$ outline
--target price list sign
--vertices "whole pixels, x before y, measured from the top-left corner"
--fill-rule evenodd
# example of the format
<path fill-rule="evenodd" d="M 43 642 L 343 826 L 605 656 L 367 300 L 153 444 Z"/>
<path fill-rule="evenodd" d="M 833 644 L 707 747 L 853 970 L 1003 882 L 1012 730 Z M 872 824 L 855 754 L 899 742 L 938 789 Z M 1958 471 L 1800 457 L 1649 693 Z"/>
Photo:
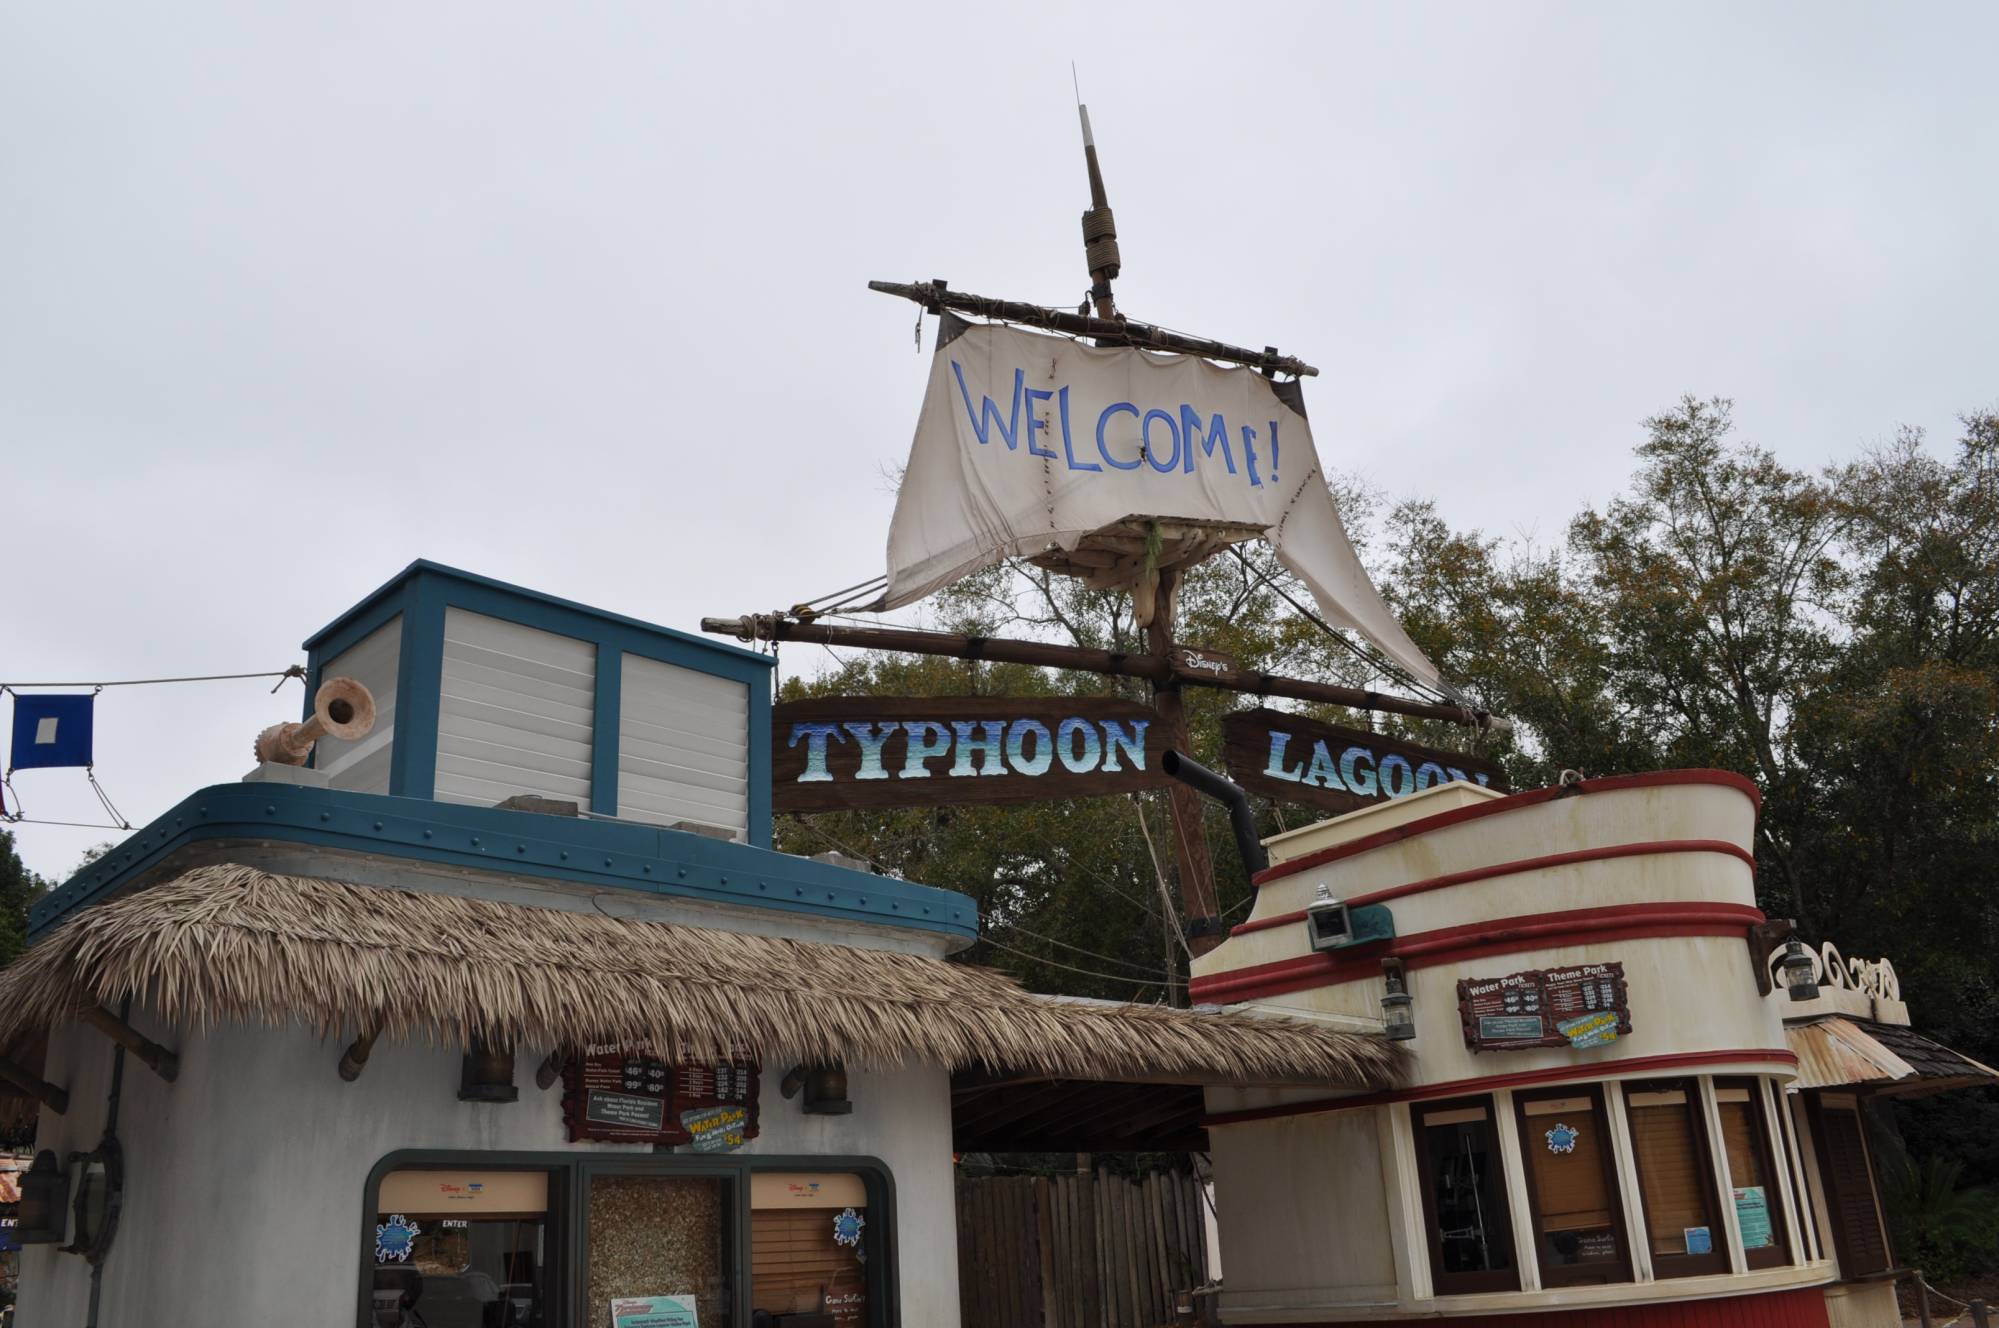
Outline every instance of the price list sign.
<path fill-rule="evenodd" d="M 743 1111 L 741 1136 L 752 1139 L 756 1133 L 759 1068 L 755 1063 L 670 1064 L 637 1052 L 594 1046 L 579 1056 L 572 1056 L 564 1067 L 564 1114 L 571 1141 L 592 1140 L 678 1146 L 694 1142 L 694 1136 L 682 1120 L 684 1114 L 728 1105 Z"/>
<path fill-rule="evenodd" d="M 1621 962 L 1522 972 L 1496 978 L 1461 979 L 1456 986 L 1466 1046 L 1475 1051 L 1560 1047 L 1581 1049 L 1608 1044 L 1631 1032 L 1627 990 Z"/>

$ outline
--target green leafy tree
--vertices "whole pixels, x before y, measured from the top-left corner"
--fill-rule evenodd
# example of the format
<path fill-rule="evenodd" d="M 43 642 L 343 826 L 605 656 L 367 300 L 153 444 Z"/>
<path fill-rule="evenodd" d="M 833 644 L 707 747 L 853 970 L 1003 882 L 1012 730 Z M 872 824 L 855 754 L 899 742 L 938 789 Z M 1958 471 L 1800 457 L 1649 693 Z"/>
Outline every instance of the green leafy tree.
<path fill-rule="evenodd" d="M 28 870 L 16 851 L 14 836 L 10 831 L 0 830 L 0 966 L 10 961 L 25 949 L 29 907 L 49 889 L 47 882 Z"/>

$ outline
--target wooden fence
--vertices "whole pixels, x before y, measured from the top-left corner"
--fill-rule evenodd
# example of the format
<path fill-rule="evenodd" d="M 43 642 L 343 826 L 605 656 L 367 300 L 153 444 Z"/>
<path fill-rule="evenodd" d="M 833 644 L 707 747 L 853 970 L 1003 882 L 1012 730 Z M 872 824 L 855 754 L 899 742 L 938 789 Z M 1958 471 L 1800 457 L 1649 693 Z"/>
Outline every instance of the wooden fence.
<path fill-rule="evenodd" d="M 1173 1323 L 1173 1292 L 1193 1289 L 1206 1278 L 1204 1199 L 1197 1180 L 1184 1173 L 1152 1173 L 1138 1182 L 1101 1172 L 1091 1175 L 961 1178 L 957 1188 L 960 1293 L 963 1328 L 1152 1328 Z"/>

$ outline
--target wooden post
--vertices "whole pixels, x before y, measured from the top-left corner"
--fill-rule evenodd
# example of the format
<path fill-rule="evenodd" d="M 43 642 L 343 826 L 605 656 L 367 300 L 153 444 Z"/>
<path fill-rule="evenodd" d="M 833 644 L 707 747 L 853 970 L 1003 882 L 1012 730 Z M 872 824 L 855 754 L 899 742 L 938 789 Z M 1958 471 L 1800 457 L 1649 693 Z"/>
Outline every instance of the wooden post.
<path fill-rule="evenodd" d="M 1971 1316 L 1974 1328 L 1990 1328 L 1987 1302 L 1981 1299 L 1973 1299 L 1969 1304 L 1968 1309 Z"/>
<path fill-rule="evenodd" d="M 337 1066 L 338 1074 L 343 1081 L 352 1082 L 358 1079 L 369 1059 L 373 1046 L 379 1035 L 379 1026 L 369 1026 L 361 1031 L 357 1037 L 343 1052 Z"/>
<path fill-rule="evenodd" d="M 0 1057 L 0 1079 L 13 1085 L 24 1093 L 47 1106 L 58 1114 L 66 1113 L 70 1097 L 64 1088 L 45 1081 L 24 1066 L 8 1058 Z"/>
<path fill-rule="evenodd" d="M 1174 859 L 1184 908 L 1188 919 L 1188 947 L 1197 957 L 1213 949 L 1221 941 L 1212 866 L 1204 832 L 1204 809 L 1199 793 L 1177 781 L 1167 789 L 1172 822 Z M 1148 651 L 1157 658 L 1171 659 L 1179 572 L 1170 570 L 1160 573 L 1154 613 L 1146 628 Z M 1177 751 L 1190 751 L 1182 696 L 1177 681 L 1170 679 L 1153 684 L 1153 699 L 1170 746 Z"/>
<path fill-rule="evenodd" d="M 150 1040 L 109 1010 L 102 1007 L 91 1007 L 80 1012 L 81 1019 L 136 1056 L 165 1081 L 172 1082 L 177 1078 L 179 1066 L 178 1056 L 168 1049 Z"/>
<path fill-rule="evenodd" d="M 1916 1294 L 1918 1321 L 1922 1328 L 1935 1328 L 1929 1305 L 1929 1290 L 1924 1273 L 1919 1269 L 1913 1274 L 1913 1283 Z"/>

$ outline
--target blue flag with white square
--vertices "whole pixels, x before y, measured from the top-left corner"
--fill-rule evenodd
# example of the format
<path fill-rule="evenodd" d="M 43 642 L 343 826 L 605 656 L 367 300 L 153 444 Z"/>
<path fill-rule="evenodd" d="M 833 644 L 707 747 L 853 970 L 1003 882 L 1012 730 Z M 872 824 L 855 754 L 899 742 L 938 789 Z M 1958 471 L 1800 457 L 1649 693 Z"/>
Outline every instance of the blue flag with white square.
<path fill-rule="evenodd" d="M 63 767 L 88 767 L 92 765 L 94 695 L 28 695 L 14 694 L 12 737 L 9 764 L 12 769 Z"/>

